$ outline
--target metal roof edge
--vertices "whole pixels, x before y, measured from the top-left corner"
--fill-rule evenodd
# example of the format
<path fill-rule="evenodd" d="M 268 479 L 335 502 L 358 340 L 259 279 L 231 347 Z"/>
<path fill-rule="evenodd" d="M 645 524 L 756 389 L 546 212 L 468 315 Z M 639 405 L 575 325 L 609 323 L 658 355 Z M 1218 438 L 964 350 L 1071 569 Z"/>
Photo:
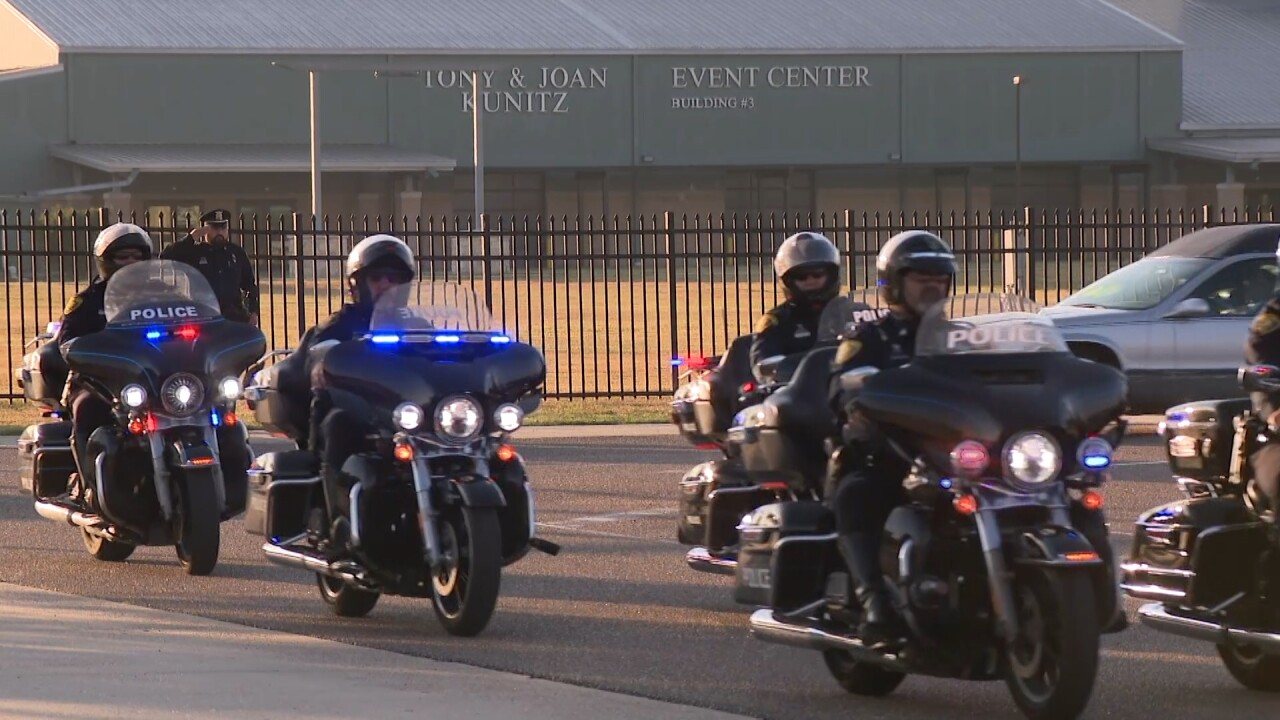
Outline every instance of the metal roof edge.
<path fill-rule="evenodd" d="M 1125 16 L 1156 34 L 1160 35 L 1180 47 L 1185 47 L 1185 42 L 1179 38 L 1148 21 L 1124 9 L 1117 6 L 1108 0 L 1094 0 L 1099 3 L 1111 9 L 1115 12 Z"/>
<path fill-rule="evenodd" d="M 1159 46 L 1067 46 L 940 48 L 712 48 L 609 48 L 595 49 L 561 48 L 557 49 L 535 48 L 510 49 L 404 48 L 399 49 L 373 48 L 334 49 L 330 48 L 144 48 L 83 46 L 61 48 L 64 54 L 143 55 L 216 55 L 239 56 L 253 55 L 368 56 L 376 55 L 393 56 L 614 56 L 622 57 L 669 56 L 880 56 L 903 55 L 1025 54 L 1040 55 L 1060 53 L 1067 54 L 1171 53 L 1182 51 L 1181 47 Z"/>
<path fill-rule="evenodd" d="M 3 82 L 52 74 L 60 73 L 65 71 L 65 66 L 60 63 L 59 64 L 30 68 L 21 68 L 6 70 L 0 70 L 0 82 Z"/>

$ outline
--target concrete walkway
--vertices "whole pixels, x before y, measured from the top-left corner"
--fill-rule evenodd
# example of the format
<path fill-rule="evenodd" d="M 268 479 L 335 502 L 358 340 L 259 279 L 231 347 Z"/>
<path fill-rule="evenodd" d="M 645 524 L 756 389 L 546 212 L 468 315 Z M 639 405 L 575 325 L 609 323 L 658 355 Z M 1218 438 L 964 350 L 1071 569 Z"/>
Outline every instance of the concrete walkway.
<path fill-rule="evenodd" d="M 149 609 L 0 583 L 0 718 L 116 718 L 136 720 L 167 718 L 305 719 L 400 718 L 562 720 L 735 720 L 740 716 L 535 679 L 527 677 Z"/>

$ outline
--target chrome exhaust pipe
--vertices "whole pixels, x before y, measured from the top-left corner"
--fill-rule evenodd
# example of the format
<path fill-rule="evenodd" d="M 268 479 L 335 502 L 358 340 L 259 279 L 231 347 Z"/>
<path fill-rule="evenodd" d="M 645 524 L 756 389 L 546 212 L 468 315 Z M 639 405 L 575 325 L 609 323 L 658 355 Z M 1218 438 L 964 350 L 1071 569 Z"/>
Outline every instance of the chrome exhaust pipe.
<path fill-rule="evenodd" d="M 374 589 L 374 585 L 366 579 L 363 569 L 351 561 L 330 562 L 322 558 L 298 551 L 289 549 L 268 542 L 263 544 L 262 549 L 268 560 L 278 565 L 295 568 L 317 573 L 340 580 L 364 589 Z"/>
<path fill-rule="evenodd" d="M 775 618 L 773 610 L 765 608 L 755 611 L 751 616 L 749 622 L 752 634 L 758 639 L 765 642 L 813 650 L 839 650 L 849 653 L 855 661 L 869 663 L 900 672 L 909 672 L 908 666 L 894 653 L 881 652 L 868 647 L 859 639 L 832 634 L 802 621 L 795 623 L 781 621 Z"/>
<path fill-rule="evenodd" d="M 75 527 L 85 527 L 105 524 L 105 519 L 97 515 L 87 514 L 61 505 L 43 501 L 35 501 L 34 506 L 36 511 L 41 517 L 58 522 L 64 522 Z"/>
<path fill-rule="evenodd" d="M 1141 622 L 1157 630 L 1184 637 L 1216 643 L 1228 643 L 1234 645 L 1252 645 L 1269 654 L 1280 654 L 1280 634 L 1262 631 L 1233 628 L 1212 621 L 1175 615 L 1167 611 L 1161 603 L 1152 603 L 1140 607 L 1138 613 Z"/>
<path fill-rule="evenodd" d="M 737 567 L 737 559 L 718 557 L 711 555 L 705 547 L 694 547 L 686 553 L 686 561 L 689 567 L 697 571 L 721 575 L 734 575 Z"/>

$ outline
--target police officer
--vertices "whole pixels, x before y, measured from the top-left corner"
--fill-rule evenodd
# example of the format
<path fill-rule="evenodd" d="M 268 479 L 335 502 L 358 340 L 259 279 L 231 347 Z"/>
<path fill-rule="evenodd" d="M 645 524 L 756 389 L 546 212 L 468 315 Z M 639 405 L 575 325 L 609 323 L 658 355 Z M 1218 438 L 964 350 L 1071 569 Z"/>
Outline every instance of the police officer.
<path fill-rule="evenodd" d="M 93 249 L 98 275 L 89 286 L 72 298 L 64 309 L 60 327 L 52 341 L 59 346 L 76 338 L 102 331 L 106 325 L 104 301 L 107 281 L 120 269 L 134 263 L 151 259 L 153 252 L 152 239 L 141 227 L 127 223 L 117 223 L 102 230 L 95 239 Z M 69 405 L 72 414 L 73 436 L 72 450 L 81 478 L 89 477 L 86 473 L 88 459 L 85 454 L 88 440 L 93 431 L 113 420 L 110 404 L 85 388 L 73 377 L 68 379 L 64 397 L 70 397 Z M 83 487 L 72 488 L 73 494 L 82 491 Z M 78 495 L 72 495 L 77 500 L 82 498 Z"/>
<path fill-rule="evenodd" d="M 833 407 L 844 428 L 845 446 L 835 458 L 825 497 L 837 516 L 838 548 L 857 586 L 857 598 L 863 609 L 860 636 L 872 643 L 891 637 L 902 630 L 887 593 L 879 561 L 880 535 L 890 512 L 905 500 L 900 482 L 909 470 L 907 462 L 877 443 L 874 430 L 863 418 L 846 416 L 847 397 L 838 387 L 839 374 L 856 367 L 870 366 L 886 369 L 903 365 L 914 356 L 917 329 L 925 311 L 951 294 L 956 269 L 954 256 L 948 244 L 929 232 L 914 230 L 896 234 L 883 247 L 876 258 L 879 296 L 891 312 L 878 320 L 860 325 L 852 336 L 841 341 L 835 360 L 831 395 Z"/>
<path fill-rule="evenodd" d="M 1280 365 L 1280 277 L 1277 277 L 1274 294 L 1258 313 L 1251 324 L 1244 350 L 1245 359 L 1248 364 Z M 1280 443 L 1272 440 L 1256 451 L 1250 459 L 1256 486 L 1269 500 L 1276 518 L 1280 520 Z M 1280 428 L 1280 396 L 1262 392 L 1253 392 L 1252 397 L 1254 412 L 1273 429 Z M 1277 246 L 1277 258 L 1280 262 L 1280 246 Z"/>
<path fill-rule="evenodd" d="M 162 259 L 179 261 L 195 267 L 206 277 L 219 301 L 223 316 L 231 320 L 258 324 L 259 293 L 252 265 L 243 248 L 229 241 L 229 229 L 230 213 L 223 209 L 215 209 L 200 216 L 201 226 L 193 230 L 185 237 L 164 250 L 161 254 Z"/>
<path fill-rule="evenodd" d="M 306 365 L 311 348 L 328 341 L 345 342 L 368 332 L 377 300 L 392 287 L 412 282 L 417 276 L 415 259 L 408 245 L 397 237 L 381 234 L 368 237 L 354 246 L 345 263 L 350 301 L 324 322 L 306 331 L 291 359 Z M 340 471 L 347 458 L 362 449 L 368 430 L 368 421 L 345 410 L 334 408 L 326 393 L 313 378 L 312 370 L 308 367 L 303 374 L 308 383 L 304 392 L 312 393 L 308 419 L 295 418 L 295 427 L 306 433 L 299 441 L 300 447 L 310 445 L 322 458 L 322 477 L 333 523 L 331 537 L 339 548 L 349 536 L 348 507 L 349 484 Z M 294 407 L 308 407 L 308 403 L 294 402 Z"/>
<path fill-rule="evenodd" d="M 782 280 L 786 301 L 765 313 L 758 321 L 750 354 L 752 370 L 760 382 L 766 381 L 758 365 L 769 357 L 802 353 L 813 348 L 817 340 L 819 319 L 824 308 L 838 294 L 840 282 L 840 260 L 838 250 L 829 239 L 819 233 L 801 232 L 786 239 L 778 249 L 774 262 L 775 273 Z"/>
<path fill-rule="evenodd" d="M 932 233 L 916 230 L 897 234 L 886 243 L 876 258 L 880 298 L 892 312 L 878 320 L 859 326 L 853 336 L 842 341 L 836 354 L 830 397 L 837 416 L 842 421 L 844 447 L 833 457 L 826 497 L 836 513 L 838 548 L 857 586 L 857 598 L 862 607 L 861 638 L 872 643 L 898 636 L 904 630 L 887 593 L 879 558 L 881 533 L 891 511 L 906 500 L 901 482 L 910 469 L 906 461 L 880 444 L 874 427 L 863 418 L 846 414 L 850 398 L 839 387 L 839 375 L 849 369 L 868 366 L 885 369 L 903 366 L 914 356 L 918 328 L 925 312 L 947 298 L 953 292 L 956 269 L 955 257 L 949 245 Z M 1110 634 L 1125 629 L 1127 622 L 1114 580 L 1115 566 L 1102 510 L 1087 510 L 1077 502 L 1070 509 L 1073 524 L 1085 535 L 1103 560 L 1107 579 L 1098 586 L 1105 606 L 1113 611 L 1102 631 Z"/>

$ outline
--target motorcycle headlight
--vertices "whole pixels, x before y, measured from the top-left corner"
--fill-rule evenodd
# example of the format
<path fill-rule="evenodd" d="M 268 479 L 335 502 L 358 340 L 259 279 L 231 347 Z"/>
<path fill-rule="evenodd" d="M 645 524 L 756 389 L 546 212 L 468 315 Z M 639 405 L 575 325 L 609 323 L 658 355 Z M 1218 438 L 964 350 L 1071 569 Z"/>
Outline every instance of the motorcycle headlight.
<path fill-rule="evenodd" d="M 441 401 L 437 408 L 435 417 L 437 429 L 445 438 L 456 440 L 465 440 L 476 436 L 482 427 L 483 415 L 480 405 L 474 400 L 465 396 L 455 396 Z"/>
<path fill-rule="evenodd" d="M 398 406 L 393 412 L 393 420 L 398 427 L 407 430 L 413 430 L 418 428 L 422 423 L 424 413 L 418 405 L 406 402 Z"/>
<path fill-rule="evenodd" d="M 132 384 L 125 387 L 121 393 L 121 399 L 124 405 L 132 409 L 137 409 L 143 406 L 147 399 L 147 395 L 146 390 L 141 386 L 136 384 Z"/>
<path fill-rule="evenodd" d="M 1062 454 L 1057 442 L 1052 438 L 1041 433 L 1032 432 L 1016 436 L 1009 441 L 1004 454 L 1005 467 L 1013 479 L 1025 485 L 1036 486 L 1049 482 L 1057 476 L 1062 466 Z"/>
<path fill-rule="evenodd" d="M 523 410 L 516 405 L 512 404 L 505 404 L 498 407 L 494 416 L 495 421 L 499 428 L 507 432 L 513 432 L 521 426 L 524 415 Z"/>
<path fill-rule="evenodd" d="M 219 383 L 219 389 L 220 395 L 223 400 L 235 400 L 239 399 L 243 389 L 239 378 L 229 376 L 222 379 Z"/>
<path fill-rule="evenodd" d="M 177 416 L 186 416 L 198 409 L 203 401 L 205 392 L 203 385 L 195 376 L 185 373 L 180 373 L 169 377 L 161 387 L 161 398 L 166 411 Z"/>

